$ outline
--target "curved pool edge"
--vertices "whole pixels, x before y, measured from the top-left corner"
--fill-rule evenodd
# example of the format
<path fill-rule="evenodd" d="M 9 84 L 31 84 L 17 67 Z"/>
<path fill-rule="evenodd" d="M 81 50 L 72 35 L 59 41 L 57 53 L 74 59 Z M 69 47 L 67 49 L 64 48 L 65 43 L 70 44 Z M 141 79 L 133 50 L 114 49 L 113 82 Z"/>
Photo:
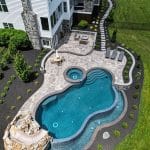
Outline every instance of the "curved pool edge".
<path fill-rule="evenodd" d="M 79 136 L 80 136 L 80 135 L 84 130 L 90 119 L 91 119 L 96 115 L 104 113 L 107 113 L 112 110 L 116 106 L 117 102 L 116 93 L 117 89 L 115 87 L 115 83 L 114 85 L 115 79 L 115 77 L 112 72 L 104 68 L 100 67 L 93 67 L 86 71 L 85 69 L 86 76 L 90 71 L 97 69 L 99 69 L 104 71 L 110 75 L 111 75 L 112 79 L 112 90 L 114 91 L 115 95 L 115 99 L 113 104 L 108 108 L 104 110 L 97 111 L 93 113 L 86 117 L 86 118 L 82 124 L 82 125 L 78 131 L 74 134 L 71 136 L 66 138 L 58 139 L 53 138 L 52 144 L 53 143 L 63 143 L 68 142 L 74 139 Z M 46 95 L 42 98 L 36 106 L 35 108 L 34 106 L 34 110 L 32 114 L 36 122 L 39 124 L 36 120 L 35 117 L 36 119 L 35 115 L 36 117 L 36 112 L 40 104 L 48 97 L 52 96 L 56 94 L 61 93 L 65 91 L 69 88 L 73 86 L 77 85 L 77 83 L 69 83 L 71 84 L 67 86 L 67 87 L 62 90 L 57 91 Z M 79 67 L 77 66 L 69 66 L 71 67 L 67 67 L 70 68 Z"/>
<path fill-rule="evenodd" d="M 76 133 L 69 137 L 65 138 L 57 139 L 53 139 L 52 143 L 55 143 L 53 144 L 58 143 L 56 144 L 61 143 L 63 143 L 68 142 L 72 140 L 73 140 L 79 136 L 81 135 L 79 134 L 83 134 L 82 133 L 86 127 L 86 126 L 88 123 L 94 116 L 99 115 L 104 113 L 108 113 L 109 112 L 115 108 L 118 101 L 118 95 L 117 93 L 116 95 L 117 91 L 113 85 L 113 90 L 115 93 L 115 98 L 114 102 L 109 108 L 102 110 L 94 112 L 86 117 L 86 118 L 82 124 L 82 125 L 78 131 Z"/>
<path fill-rule="evenodd" d="M 95 140 L 98 133 L 101 129 L 107 128 L 112 126 L 116 124 L 120 121 L 121 121 L 123 117 L 124 117 L 127 112 L 128 106 L 128 102 L 127 97 L 124 91 L 122 90 L 119 91 L 122 93 L 123 97 L 124 104 L 124 108 L 122 112 L 118 118 L 113 121 L 103 125 L 98 126 L 95 130 L 89 142 L 90 143 L 88 143 L 84 146 L 83 150 L 87 150 L 91 147 L 94 142 L 94 140 Z"/>

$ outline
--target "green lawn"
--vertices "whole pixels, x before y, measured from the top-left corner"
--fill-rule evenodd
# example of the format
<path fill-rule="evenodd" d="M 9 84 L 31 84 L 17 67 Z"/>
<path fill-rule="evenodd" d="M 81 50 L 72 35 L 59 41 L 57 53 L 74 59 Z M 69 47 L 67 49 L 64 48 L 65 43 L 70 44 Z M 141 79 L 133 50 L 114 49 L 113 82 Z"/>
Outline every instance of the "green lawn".
<path fill-rule="evenodd" d="M 117 41 L 123 43 L 128 47 L 131 48 L 139 54 L 140 54 L 143 61 L 144 67 L 144 83 L 142 93 L 140 108 L 138 121 L 136 126 L 132 133 L 127 136 L 116 148 L 118 150 L 146 150 L 150 149 L 150 31 L 136 30 L 118 29 L 117 37 Z M 142 23 L 150 23 L 150 1 L 148 0 L 116 0 L 117 6 L 115 10 L 114 19 L 115 22 L 123 22 Z M 114 29 L 110 28 L 110 32 Z"/>
<path fill-rule="evenodd" d="M 150 1 L 148 0 L 116 0 L 116 7 L 117 9 L 115 10 L 115 14 L 114 16 L 115 22 L 123 22 L 140 23 L 150 23 Z"/>
<path fill-rule="evenodd" d="M 124 43 L 129 47 L 133 49 L 139 54 L 140 54 L 144 64 L 144 84 L 142 92 L 142 96 L 141 100 L 139 116 L 138 122 L 136 127 L 128 137 L 121 143 L 117 146 L 117 149 L 120 150 L 148 150 L 148 147 L 150 147 L 150 31 L 145 31 L 119 30 L 117 35 L 118 41 Z"/>

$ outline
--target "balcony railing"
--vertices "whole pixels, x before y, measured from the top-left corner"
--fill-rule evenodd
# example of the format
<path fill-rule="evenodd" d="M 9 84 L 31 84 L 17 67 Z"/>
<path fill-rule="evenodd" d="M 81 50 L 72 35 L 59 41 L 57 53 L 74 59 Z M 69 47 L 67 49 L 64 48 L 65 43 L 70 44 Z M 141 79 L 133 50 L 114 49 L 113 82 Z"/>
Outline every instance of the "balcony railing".
<path fill-rule="evenodd" d="M 75 12 L 90 12 L 90 14 L 93 10 L 94 5 L 94 1 L 84 1 L 83 3 L 79 3 L 76 5 L 74 7 Z"/>

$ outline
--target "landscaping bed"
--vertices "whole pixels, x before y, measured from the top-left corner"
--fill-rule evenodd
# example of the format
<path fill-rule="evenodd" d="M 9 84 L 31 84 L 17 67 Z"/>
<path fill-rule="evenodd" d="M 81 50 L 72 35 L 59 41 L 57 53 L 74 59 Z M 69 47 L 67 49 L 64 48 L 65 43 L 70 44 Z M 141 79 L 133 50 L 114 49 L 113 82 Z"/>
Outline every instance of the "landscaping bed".
<path fill-rule="evenodd" d="M 2 100 L 0 106 L 0 122 L 1 120 L 0 129 L 0 143 L 3 143 L 2 138 L 4 134 L 4 130 L 5 130 L 7 126 L 11 121 L 17 113 L 20 108 L 29 97 L 40 87 L 43 82 L 43 73 L 42 75 L 39 69 L 40 60 L 41 60 L 46 51 L 45 52 L 34 50 L 29 50 L 27 51 L 21 51 L 21 52 L 25 58 L 26 62 L 32 66 L 34 72 L 36 72 L 36 78 L 35 78 L 30 82 L 24 83 L 21 79 L 17 77 L 16 72 L 15 72 L 13 67 L 12 64 L 10 64 L 8 65 L 9 69 L 5 71 L 3 71 L 4 75 L 3 79 L 1 80 L 0 81 L 0 91 L 3 91 L 4 88 L 11 76 L 14 75 L 15 77 L 10 85 L 8 86 L 9 88 L 5 96 L 2 98 L 0 99 Z M 0 144 L 0 149 L 3 149 L 3 144 Z"/>

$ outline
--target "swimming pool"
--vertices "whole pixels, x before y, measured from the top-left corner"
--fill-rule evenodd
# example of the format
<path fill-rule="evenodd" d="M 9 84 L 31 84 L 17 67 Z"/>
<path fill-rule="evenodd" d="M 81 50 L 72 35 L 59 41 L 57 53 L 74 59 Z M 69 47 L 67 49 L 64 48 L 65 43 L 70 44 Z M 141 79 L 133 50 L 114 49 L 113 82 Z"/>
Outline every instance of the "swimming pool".
<path fill-rule="evenodd" d="M 111 110 L 116 106 L 117 102 L 117 96 L 119 93 L 116 89 L 112 84 L 112 78 L 111 74 L 106 71 L 102 69 L 98 69 L 93 69 L 88 72 L 87 75 L 86 80 L 77 85 L 74 85 L 70 87 L 66 90 L 60 93 L 50 96 L 43 101 L 38 108 L 37 112 L 36 113 L 36 119 L 41 126 L 43 128 L 49 131 L 50 135 L 51 135 L 55 138 L 53 139 L 68 139 L 71 137 L 73 137 L 82 130 L 87 123 L 89 119 L 93 116 L 98 113 L 102 113 L 104 114 Z"/>

